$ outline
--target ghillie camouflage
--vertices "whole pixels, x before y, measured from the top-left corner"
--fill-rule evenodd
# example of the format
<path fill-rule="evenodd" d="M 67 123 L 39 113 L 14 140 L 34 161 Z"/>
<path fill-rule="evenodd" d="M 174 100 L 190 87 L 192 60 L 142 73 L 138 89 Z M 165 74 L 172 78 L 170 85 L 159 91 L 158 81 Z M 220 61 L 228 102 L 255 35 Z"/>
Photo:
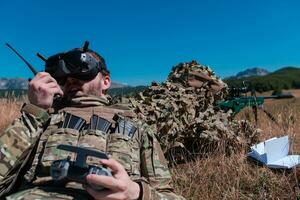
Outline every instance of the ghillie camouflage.
<path fill-rule="evenodd" d="M 133 97 L 128 99 L 128 101 L 139 119 L 146 122 L 157 134 L 158 139 L 169 161 L 173 162 L 184 161 L 188 158 L 193 158 L 198 155 L 202 155 L 208 152 L 219 151 L 221 146 L 227 154 L 239 150 L 243 147 L 248 147 L 257 141 L 260 130 L 254 128 L 251 124 L 246 121 L 231 120 L 231 112 L 226 113 L 216 107 L 216 102 L 223 99 L 228 91 L 227 85 L 219 78 L 214 73 L 209 67 L 198 64 L 195 60 L 188 63 L 181 63 L 173 67 L 172 71 L 169 75 L 167 81 L 161 84 L 154 83 L 147 89 Z"/>

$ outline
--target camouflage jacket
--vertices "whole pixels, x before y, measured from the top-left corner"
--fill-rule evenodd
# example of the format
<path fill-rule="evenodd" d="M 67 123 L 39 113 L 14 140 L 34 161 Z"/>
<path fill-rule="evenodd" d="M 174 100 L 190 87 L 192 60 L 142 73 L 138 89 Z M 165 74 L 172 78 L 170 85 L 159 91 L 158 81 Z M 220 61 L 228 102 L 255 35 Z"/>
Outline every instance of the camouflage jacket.
<path fill-rule="evenodd" d="M 96 97 L 82 97 L 73 100 L 68 103 L 68 107 L 64 107 L 52 113 L 31 104 L 25 104 L 21 111 L 22 115 L 11 124 L 0 136 L 0 145 L 1 149 L 0 156 L 0 190 L 9 190 L 10 195 L 5 198 L 10 199 L 81 199 L 89 199 L 91 198 L 80 184 L 72 182 L 54 182 L 49 173 L 52 161 L 59 159 L 64 159 L 70 156 L 74 158 L 75 155 L 69 152 L 55 149 L 58 144 L 68 144 L 94 148 L 105 152 L 122 164 L 128 173 L 132 180 L 137 182 L 141 185 L 142 193 L 142 199 L 148 200 L 169 199 L 185 199 L 180 196 L 175 195 L 173 192 L 171 176 L 165 159 L 160 146 L 151 129 L 144 124 L 134 119 L 132 112 L 124 106 L 116 105 L 107 106 L 109 102 L 105 99 Z M 111 128 L 106 132 L 95 129 L 87 128 L 93 115 L 101 117 L 112 123 L 112 127 L 116 124 L 114 116 L 121 116 L 123 119 L 128 120 L 137 128 L 134 135 L 131 136 L 122 134 L 115 128 Z M 74 123 L 72 123 L 72 117 L 84 121 L 86 124 L 79 129 L 74 128 Z M 87 163 L 98 165 L 99 160 L 88 157 Z M 7 188 L 11 184 L 12 180 L 16 182 L 12 188 Z M 11 191 L 16 192 L 11 195 Z"/>

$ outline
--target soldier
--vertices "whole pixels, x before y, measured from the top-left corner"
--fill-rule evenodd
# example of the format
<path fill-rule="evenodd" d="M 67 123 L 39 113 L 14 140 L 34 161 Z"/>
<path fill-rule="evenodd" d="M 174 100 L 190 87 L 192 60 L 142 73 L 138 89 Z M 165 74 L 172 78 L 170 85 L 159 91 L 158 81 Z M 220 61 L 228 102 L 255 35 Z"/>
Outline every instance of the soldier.
<path fill-rule="evenodd" d="M 0 194 L 7 199 L 105 199 L 185 199 L 173 193 L 171 176 L 165 159 L 160 146 L 151 129 L 146 125 L 135 119 L 133 112 L 123 105 L 110 105 L 110 99 L 105 93 L 111 84 L 110 75 L 103 58 L 91 49 L 77 48 L 64 53 L 57 54 L 47 59 L 46 64 L 46 72 L 40 72 L 30 81 L 28 96 L 30 103 L 24 104 L 21 110 L 22 115 L 11 124 L 0 136 Z M 51 177 L 49 172 L 52 161 L 69 157 L 70 153 L 56 149 L 58 144 L 70 144 L 76 146 L 88 147 L 103 151 L 110 155 L 110 159 L 89 158 L 87 162 L 90 164 L 106 166 L 112 170 L 113 177 L 91 174 L 86 177 L 88 184 L 83 185 L 77 182 L 65 181 L 54 181 Z M 90 126 L 95 116 L 111 125 L 104 129 Z M 119 129 L 118 120 L 123 118 L 122 122 L 131 124 L 130 134 Z M 95 190 L 89 185 L 104 186 L 107 190 Z"/>

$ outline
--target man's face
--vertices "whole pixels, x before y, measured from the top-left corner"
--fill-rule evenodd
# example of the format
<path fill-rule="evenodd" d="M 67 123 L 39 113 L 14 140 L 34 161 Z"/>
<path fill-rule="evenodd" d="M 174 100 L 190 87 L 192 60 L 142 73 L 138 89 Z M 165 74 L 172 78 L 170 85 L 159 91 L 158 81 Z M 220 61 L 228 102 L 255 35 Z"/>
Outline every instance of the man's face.
<path fill-rule="evenodd" d="M 85 81 L 74 78 L 68 77 L 63 87 L 64 96 L 77 97 L 89 95 L 102 96 L 105 89 L 106 91 L 110 86 L 111 82 L 110 81 L 110 77 L 108 76 L 104 76 L 100 73 L 98 73 L 98 75 L 93 79 L 89 81 Z"/>

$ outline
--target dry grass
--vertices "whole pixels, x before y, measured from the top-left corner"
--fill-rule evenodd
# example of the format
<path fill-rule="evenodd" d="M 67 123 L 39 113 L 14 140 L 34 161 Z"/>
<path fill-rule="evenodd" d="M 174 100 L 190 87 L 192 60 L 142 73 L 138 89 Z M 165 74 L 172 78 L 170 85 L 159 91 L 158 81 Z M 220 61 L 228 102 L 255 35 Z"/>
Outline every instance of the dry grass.
<path fill-rule="evenodd" d="M 222 154 L 212 155 L 199 158 L 195 161 L 180 165 L 175 166 L 171 169 L 174 181 L 174 185 L 176 192 L 184 196 L 188 199 L 282 199 L 295 199 L 300 198 L 299 186 L 298 181 L 300 177 L 300 172 L 298 168 L 288 171 L 274 171 L 248 160 L 246 156 L 246 152 L 240 152 L 229 157 Z M 299 115 L 300 111 L 300 91 L 292 91 L 297 93 L 297 98 L 285 100 L 270 100 L 265 103 L 265 109 L 272 113 L 276 117 L 278 124 L 275 123 L 268 119 L 262 111 L 259 111 L 259 122 L 257 126 L 263 131 L 259 139 L 264 140 L 276 136 L 289 135 L 291 142 L 291 153 L 300 153 L 300 148 L 299 125 L 300 119 Z M 13 100 L 6 100 L 2 99 L 0 102 L 0 114 L 2 117 L 0 121 L 0 128 L 2 129 L 17 116 L 19 116 L 19 111 L 22 105 L 21 101 Z M 248 118 L 254 122 L 251 109 L 246 109 L 236 117 L 243 119 Z"/>
<path fill-rule="evenodd" d="M 17 117 L 20 116 L 20 110 L 23 103 L 23 101 L 19 99 L 15 99 L 11 98 L 13 99 L 0 99 L 0 117 L 1 115 L 0 122 L 0 130 L 2 130 Z"/>
<path fill-rule="evenodd" d="M 263 167 L 250 162 L 246 158 L 243 153 L 227 157 L 220 155 L 211 157 L 204 159 L 200 159 L 193 163 L 189 163 L 172 169 L 175 181 L 176 189 L 181 194 L 189 199 L 295 199 L 296 195 L 295 190 L 297 186 L 293 172 L 275 172 Z"/>
<path fill-rule="evenodd" d="M 221 154 L 211 156 L 204 158 L 200 158 L 194 162 L 176 166 L 172 168 L 173 178 L 175 182 L 175 188 L 178 193 L 183 195 L 188 199 L 300 199 L 300 193 L 298 181 L 300 177 L 300 172 L 298 168 L 288 171 L 275 171 L 267 168 L 247 159 L 246 152 L 240 152 L 229 157 Z M 299 134 L 300 128 L 298 125 L 300 122 L 300 91 L 292 91 L 296 97 L 295 99 L 275 100 L 266 100 L 264 109 L 273 114 L 277 121 L 277 124 L 268 118 L 263 111 L 258 110 L 258 116 L 259 120 L 257 125 L 262 131 L 260 138 L 261 141 L 277 136 L 289 135 L 291 147 L 290 149 L 291 153 L 300 154 L 300 138 Z M 253 114 L 251 109 L 246 109 L 236 117 L 239 119 L 248 119 L 255 123 Z"/>

